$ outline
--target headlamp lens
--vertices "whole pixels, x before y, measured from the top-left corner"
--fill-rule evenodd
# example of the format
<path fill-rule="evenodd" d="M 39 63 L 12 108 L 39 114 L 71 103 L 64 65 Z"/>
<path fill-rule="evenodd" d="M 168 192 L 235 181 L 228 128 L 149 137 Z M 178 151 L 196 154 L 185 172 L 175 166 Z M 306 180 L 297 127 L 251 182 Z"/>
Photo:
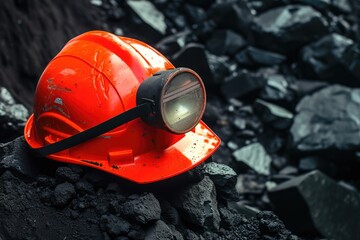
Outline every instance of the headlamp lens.
<path fill-rule="evenodd" d="M 199 81 L 194 75 L 187 72 L 183 72 L 168 82 L 163 95 L 162 100 L 163 117 L 165 121 L 169 128 L 176 132 L 186 132 L 192 129 L 200 120 L 202 116 L 204 108 L 205 99 L 204 92 L 202 86 Z"/>

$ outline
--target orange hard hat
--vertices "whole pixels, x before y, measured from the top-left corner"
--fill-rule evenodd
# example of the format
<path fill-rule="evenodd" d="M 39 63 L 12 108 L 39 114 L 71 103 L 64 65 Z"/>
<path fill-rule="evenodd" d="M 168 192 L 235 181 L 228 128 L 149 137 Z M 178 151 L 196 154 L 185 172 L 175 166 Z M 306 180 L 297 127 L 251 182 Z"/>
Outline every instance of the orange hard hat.
<path fill-rule="evenodd" d="M 191 69 L 174 67 L 166 58 L 153 48 L 138 40 L 116 36 L 110 33 L 101 31 L 91 31 L 71 39 L 55 58 L 51 60 L 41 76 L 36 89 L 33 112 L 27 122 L 24 131 L 26 142 L 36 154 L 59 161 L 90 166 L 138 183 L 149 183 L 165 179 L 183 173 L 204 161 L 220 146 L 220 139 L 200 120 L 205 108 L 206 94 L 201 78 Z"/>

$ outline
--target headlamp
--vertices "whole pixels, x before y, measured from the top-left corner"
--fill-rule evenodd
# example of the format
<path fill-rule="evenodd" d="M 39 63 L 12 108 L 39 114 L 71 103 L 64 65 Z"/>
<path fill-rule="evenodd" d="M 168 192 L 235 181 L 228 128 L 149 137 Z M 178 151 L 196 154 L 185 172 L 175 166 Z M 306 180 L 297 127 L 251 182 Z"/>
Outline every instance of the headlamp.
<path fill-rule="evenodd" d="M 206 103 L 206 94 L 204 85 L 200 77 L 193 70 L 186 68 L 177 68 L 158 72 L 143 81 L 139 86 L 136 98 L 137 106 L 91 128 L 52 144 L 39 148 L 33 149 L 37 155 L 43 157 L 69 148 L 101 135 L 134 119 L 140 117 L 149 125 L 166 130 L 172 133 L 181 134 L 188 132 L 198 124 L 204 112 Z"/>
<path fill-rule="evenodd" d="M 153 126 L 164 129 L 176 134 L 180 134 L 188 132 L 198 124 L 204 112 L 205 108 L 206 94 L 204 85 L 200 77 L 193 70 L 186 68 L 179 68 L 175 69 L 158 72 L 141 83 L 137 93 L 137 106 L 150 101 L 153 105 L 153 111 L 152 113 L 142 117 L 145 122 Z"/>

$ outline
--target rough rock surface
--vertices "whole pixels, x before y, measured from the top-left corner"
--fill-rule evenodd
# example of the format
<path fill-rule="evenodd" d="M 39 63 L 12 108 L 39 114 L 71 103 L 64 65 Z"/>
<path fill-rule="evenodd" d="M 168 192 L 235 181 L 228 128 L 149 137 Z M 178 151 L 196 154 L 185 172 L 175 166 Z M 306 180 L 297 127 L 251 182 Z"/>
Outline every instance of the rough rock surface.
<path fill-rule="evenodd" d="M 220 225 L 220 216 L 217 205 L 216 194 L 214 183 L 206 176 L 202 181 L 195 185 L 191 186 L 185 190 L 182 195 L 178 199 L 174 199 L 174 203 L 179 211 L 180 215 L 188 219 L 192 223 L 200 227 L 203 227 L 208 230 L 218 230 Z"/>
<path fill-rule="evenodd" d="M 307 174 L 303 175 L 281 184 L 270 190 L 270 198 L 281 218 L 285 219 L 291 229 L 301 232 L 305 232 L 310 233 L 314 231 L 319 231 L 325 237 L 329 239 L 356 239 L 360 238 L 360 233 L 358 230 L 360 226 L 360 217 L 358 213 L 360 210 L 360 195 L 357 191 L 350 190 L 340 185 L 325 175 L 318 171 L 314 171 Z M 286 202 L 290 202 L 291 207 L 284 209 L 283 207 Z M 299 216 L 299 212 L 303 212 L 301 221 L 295 216 Z"/>
<path fill-rule="evenodd" d="M 360 89 L 352 89 L 338 85 L 333 85 L 303 98 L 296 108 L 297 113 L 290 131 L 293 139 L 293 145 L 297 150 L 304 151 L 311 151 L 332 149 L 343 150 L 348 150 L 358 148 L 360 144 L 360 107 Z"/>
<path fill-rule="evenodd" d="M 233 153 L 233 155 L 237 161 L 245 164 L 260 174 L 269 175 L 270 173 L 270 166 L 271 160 L 270 156 L 266 153 L 266 151 L 260 143 L 254 143 L 249 145 L 248 145 L 241 148 L 237 150 Z"/>
<path fill-rule="evenodd" d="M 327 23 L 320 13 L 311 7 L 299 5 L 288 5 L 290 6 L 281 7 L 272 9 L 260 15 L 255 19 L 255 23 L 253 29 L 257 37 L 256 40 L 262 47 L 281 53 L 287 53 L 295 51 L 306 44 L 318 39 L 327 33 Z M 274 43 L 276 44 L 267 44 L 270 42 Z"/>
<path fill-rule="evenodd" d="M 340 84 L 356 86 L 360 86 L 360 50 L 353 40 L 338 34 L 334 33 L 324 37 L 313 43 L 303 48 L 301 52 L 301 58 L 305 68 L 304 71 L 305 75 L 312 77 L 317 77 L 321 79 Z M 307 71 L 306 67 L 311 68 Z"/>
<path fill-rule="evenodd" d="M 146 224 L 150 221 L 158 220 L 160 219 L 161 211 L 160 204 L 153 194 L 149 193 L 141 196 L 131 201 L 128 201 L 122 205 L 122 211 L 121 209 L 122 214 L 127 217 L 142 224 Z"/>

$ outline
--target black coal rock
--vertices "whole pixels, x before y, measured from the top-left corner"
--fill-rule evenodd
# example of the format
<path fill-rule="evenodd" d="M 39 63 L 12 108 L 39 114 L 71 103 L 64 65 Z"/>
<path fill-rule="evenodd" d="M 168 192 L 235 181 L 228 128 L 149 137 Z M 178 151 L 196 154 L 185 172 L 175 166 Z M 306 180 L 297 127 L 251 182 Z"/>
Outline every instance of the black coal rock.
<path fill-rule="evenodd" d="M 296 107 L 297 113 L 290 131 L 293 141 L 293 148 L 305 152 L 309 151 L 333 149 L 340 150 L 351 150 L 359 147 L 360 143 L 360 131 L 359 127 L 360 117 L 360 89 L 352 89 L 338 85 L 334 85 L 323 89 L 311 95 L 304 97 Z"/>
<path fill-rule="evenodd" d="M 216 192 L 214 184 L 207 175 L 198 183 L 188 187 L 176 196 L 176 199 L 173 199 L 173 203 L 178 210 L 184 221 L 189 222 L 201 228 L 211 230 L 218 230 L 220 225 L 220 215 L 218 210 L 216 196 Z"/>
<path fill-rule="evenodd" d="M 235 187 L 237 180 L 237 175 L 235 171 L 230 167 L 226 165 L 213 162 L 212 162 L 205 164 L 204 170 L 205 174 L 205 175 L 209 176 L 212 181 L 213 181 L 215 185 L 218 198 L 220 198 L 228 200 L 234 200 L 238 199 L 238 197 L 236 193 Z"/>
<path fill-rule="evenodd" d="M 22 134 L 25 123 L 29 115 L 28 110 L 21 104 L 16 103 L 13 97 L 7 89 L 3 87 L 0 87 L 0 128 L 2 129 L 1 138 L 0 142 L 7 142 Z"/>
<path fill-rule="evenodd" d="M 107 232 L 112 237 L 120 235 L 125 235 L 128 233 L 129 233 L 131 226 L 127 221 L 120 217 L 112 215 L 102 215 L 100 219 L 100 227 L 102 230 Z"/>
<path fill-rule="evenodd" d="M 287 79 L 284 75 L 278 74 L 271 74 L 266 76 L 267 77 L 267 81 L 265 86 L 261 92 L 259 97 L 264 100 L 272 102 L 281 103 L 279 104 L 293 103 L 296 99 L 297 94 L 298 92 L 295 83 L 294 83 Z"/>
<path fill-rule="evenodd" d="M 198 73 L 203 80 L 206 87 L 210 89 L 214 88 L 215 84 L 211 69 L 210 69 L 209 65 L 204 46 L 200 44 L 192 43 L 187 45 L 181 50 L 172 56 L 172 63 L 177 67 L 187 67 L 192 69 Z"/>
<path fill-rule="evenodd" d="M 271 103 L 263 101 L 264 100 L 257 99 L 254 104 L 254 108 L 255 112 L 259 115 L 260 119 L 265 123 L 268 124 L 277 129 L 282 130 L 289 128 L 291 126 L 293 118 L 293 114 L 287 110 L 281 107 Z"/>
<path fill-rule="evenodd" d="M 237 162 L 242 163 L 249 167 L 255 171 L 260 174 L 268 175 L 270 174 L 270 170 L 271 158 L 266 152 L 263 146 L 259 143 L 254 143 L 243 147 L 233 152 L 233 156 Z"/>
<path fill-rule="evenodd" d="M 207 15 L 206 11 L 203 8 L 194 6 L 195 5 L 186 4 L 185 7 L 185 12 L 189 18 L 191 23 L 195 24 L 200 23 L 206 20 L 208 16 Z"/>
<path fill-rule="evenodd" d="M 251 10 L 244 1 L 239 1 L 237 2 L 222 2 L 215 4 L 210 8 L 209 15 L 216 23 L 220 27 L 225 28 L 229 28 L 237 32 L 243 33 L 246 35 L 248 33 L 253 20 L 253 16 Z"/>
<path fill-rule="evenodd" d="M 12 173 L 16 175 L 20 175 L 24 178 L 29 180 L 37 178 L 37 174 L 38 174 L 40 170 L 37 166 L 39 164 L 35 161 L 39 159 L 32 158 L 29 151 L 27 151 L 28 147 L 23 137 L 19 137 L 14 140 L 10 142 L 6 143 L 0 143 L 0 172 L 8 170 L 12 172 Z"/>
<path fill-rule="evenodd" d="M 323 36 L 327 33 L 327 27 L 328 25 L 326 21 L 320 13 L 309 6 L 295 5 L 290 5 L 282 7 L 275 8 L 261 14 L 255 19 L 253 29 L 256 41 L 261 47 L 281 53 L 290 53 L 296 51 L 301 47 Z"/>
<path fill-rule="evenodd" d="M 232 98 L 249 97 L 247 96 L 257 95 L 258 92 L 264 87 L 266 83 L 266 79 L 261 76 L 257 76 L 245 70 L 242 70 L 225 79 L 225 81 L 222 85 L 221 88 L 221 92 L 225 98 L 229 99 Z"/>
<path fill-rule="evenodd" d="M 158 240 L 173 239 L 173 235 L 171 230 L 168 225 L 164 222 L 160 220 L 158 220 L 150 226 L 146 233 L 145 240 Z"/>
<path fill-rule="evenodd" d="M 67 167 L 58 167 L 56 171 L 56 176 L 58 180 L 63 182 L 66 181 L 73 183 L 74 183 L 80 180 L 80 174 L 72 170 L 71 168 Z"/>
<path fill-rule="evenodd" d="M 276 206 L 276 211 L 288 227 L 296 233 L 309 234 L 319 233 L 323 236 L 329 239 L 355 239 L 360 238 L 360 233 L 358 230 L 360 227 L 360 218 L 358 213 L 360 210 L 360 193 L 348 189 L 340 185 L 320 172 L 314 171 L 307 174 L 300 176 L 289 181 L 285 182 L 270 190 L 269 195 L 271 202 Z"/>
<path fill-rule="evenodd" d="M 210 52 L 217 55 L 232 55 L 234 54 L 246 45 L 246 41 L 245 40 L 242 36 L 231 30 L 216 30 L 208 40 L 206 44 L 207 47 Z"/>
<path fill-rule="evenodd" d="M 63 207 L 67 205 L 75 195 L 76 193 L 74 185 L 68 182 L 67 182 L 59 184 L 55 188 L 53 194 L 52 204 L 57 207 Z"/>
<path fill-rule="evenodd" d="M 302 71 L 306 77 L 317 77 L 323 80 L 336 83 L 354 86 L 360 86 L 360 49 L 352 40 L 341 35 L 334 33 L 324 37 L 317 41 L 303 48 L 301 52 L 302 67 L 300 63 Z"/>
<path fill-rule="evenodd" d="M 279 65 L 285 62 L 287 58 L 283 55 L 276 53 L 264 50 L 250 46 L 250 47 L 247 48 L 236 54 L 235 57 L 236 61 L 241 65 L 250 66 L 270 66 Z"/>
<path fill-rule="evenodd" d="M 137 198 L 133 199 L 126 202 L 122 205 L 121 213 L 128 218 L 141 224 L 146 224 L 151 221 L 159 220 L 160 219 L 161 211 L 160 204 L 159 202 L 152 193 L 146 193 Z"/>
<path fill-rule="evenodd" d="M 136 23 L 142 26 L 141 27 L 147 26 L 160 36 L 166 35 L 165 34 L 167 30 L 167 26 L 165 21 L 165 17 L 162 12 L 159 11 L 150 1 L 144 0 L 127 0 L 126 2 L 127 4 L 136 15 L 139 19 L 142 22 Z"/>

